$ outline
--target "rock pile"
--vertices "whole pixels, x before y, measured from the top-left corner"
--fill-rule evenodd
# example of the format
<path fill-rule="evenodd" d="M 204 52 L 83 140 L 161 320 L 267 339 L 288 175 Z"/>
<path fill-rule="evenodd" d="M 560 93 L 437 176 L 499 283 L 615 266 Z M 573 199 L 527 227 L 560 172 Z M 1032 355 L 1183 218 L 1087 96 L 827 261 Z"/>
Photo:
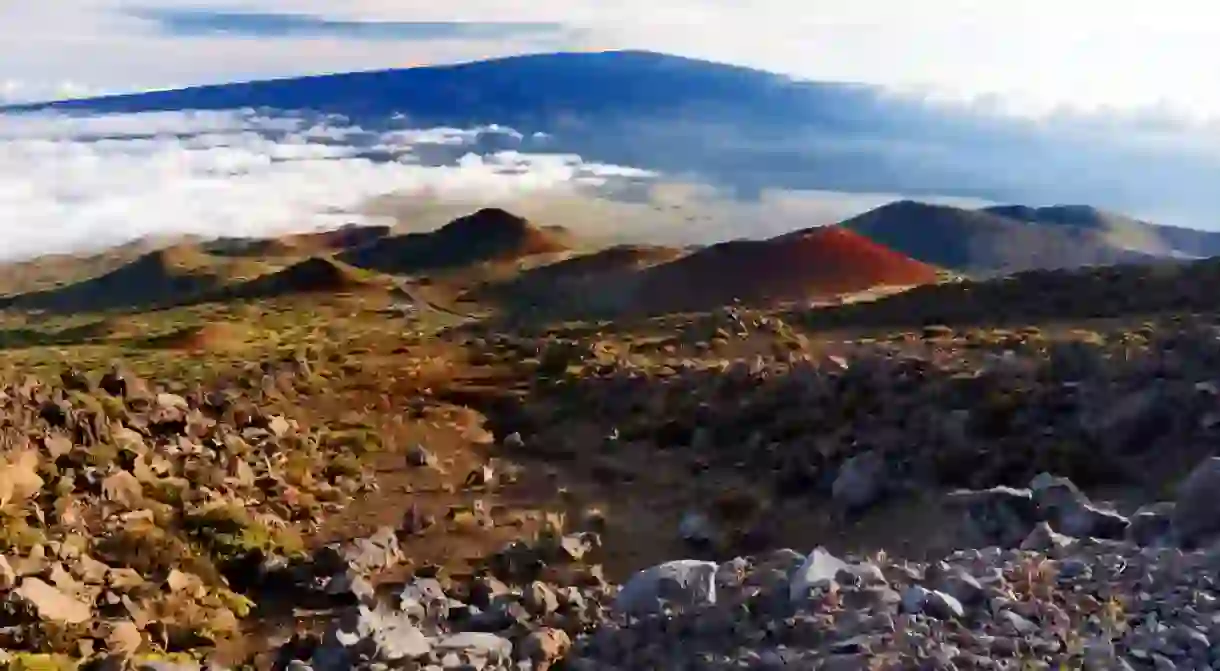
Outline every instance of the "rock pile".
<path fill-rule="evenodd" d="M 603 435 L 617 435 L 619 444 L 638 444 L 666 450 L 687 450 L 705 471 L 744 470 L 779 493 L 819 494 L 849 509 L 865 508 L 885 497 L 917 489 L 948 487 L 982 488 L 1025 483 L 1040 472 L 1058 472 L 1087 487 L 1161 477 L 1155 455 L 1166 449 L 1190 459 L 1204 455 L 1205 445 L 1220 438 L 1220 343 L 1215 326 L 1183 323 L 1177 327 L 1067 342 L 1050 341 L 1035 330 L 982 336 L 930 329 L 924 341 L 858 344 L 843 356 L 817 356 L 796 352 L 787 357 L 711 361 L 672 357 L 664 361 L 630 353 L 539 386 L 531 403 L 505 424 L 503 434 L 518 432 L 532 451 L 550 455 L 563 453 L 576 423 L 594 424 Z"/>
<path fill-rule="evenodd" d="M 229 390 L 170 393 L 116 368 L 93 382 L 89 376 L 69 371 L 57 382 L 26 378 L 0 386 L 0 598 L 7 612 L 0 648 L 17 652 L 63 653 L 77 658 L 202 649 L 233 633 L 255 605 L 245 594 L 258 587 L 247 568 L 303 551 L 298 531 L 369 486 L 354 451 L 355 436 L 309 430 L 256 404 L 240 392 Z"/>
<path fill-rule="evenodd" d="M 1214 573 L 1220 554 L 1141 547 L 1116 541 L 1066 538 L 1063 544 L 1045 552 L 994 548 L 962 550 L 932 564 L 894 561 L 881 557 L 839 560 L 818 549 L 808 559 L 789 549 L 709 566 L 683 566 L 696 574 L 656 592 L 660 612 L 633 618 L 619 613 L 593 634 L 575 641 L 568 668 L 595 669 L 757 668 L 894 669 L 1132 669 L 1206 669 L 1220 663 L 1220 604 L 1215 597 Z M 673 592 L 685 584 L 685 595 Z"/>
<path fill-rule="evenodd" d="M 370 596 L 344 614 L 321 639 L 286 645 L 281 662 L 288 668 L 328 671 L 348 668 L 511 669 L 657 669 L 825 668 L 830 669 L 1204 669 L 1220 667 L 1220 601 L 1215 580 L 1220 554 L 1216 536 L 1199 536 L 1198 492 L 1220 469 L 1220 459 L 1208 459 L 1187 480 L 1176 501 L 1147 507 L 1128 518 L 1092 502 L 1068 479 L 1041 473 L 1027 489 L 998 488 L 949 494 L 947 505 L 962 510 L 962 537 L 976 543 L 933 562 L 910 562 L 885 556 L 837 557 L 819 546 L 807 555 L 787 548 L 718 563 L 681 558 L 642 570 L 618 587 L 605 583 L 596 567 L 580 563 L 586 553 L 563 550 L 597 546 L 586 534 L 551 538 L 549 547 L 518 544 L 506 549 L 485 575 L 459 580 L 413 579 L 391 601 Z M 1164 534 L 1141 535 L 1139 518 L 1156 514 Z"/>
<path fill-rule="evenodd" d="M 963 547 L 995 546 L 1009 548 L 1020 546 L 1040 550 L 1064 543 L 1064 538 L 1075 537 L 1126 541 L 1139 546 L 1178 547 L 1189 550 L 1220 542 L 1220 501 L 1216 496 L 1220 483 L 1220 458 L 1212 457 L 1200 462 L 1181 484 L 1176 499 L 1143 506 L 1128 517 L 1095 504 L 1067 478 L 1040 473 L 1025 490 L 1006 487 L 951 492 L 947 504 L 965 514 L 960 536 Z"/>
<path fill-rule="evenodd" d="M 351 552 L 344 567 L 329 579 L 331 595 L 343 592 L 356 597 L 320 636 L 295 638 L 280 649 L 280 667 L 329 671 L 387 666 L 398 668 L 527 668 L 545 671 L 568 655 L 573 640 L 592 631 L 609 617 L 614 591 L 604 579 L 599 565 L 587 562 L 599 548 L 599 538 L 593 533 L 560 534 L 547 532 L 533 543 L 515 542 L 490 559 L 484 572 L 472 577 L 440 579 L 419 574 L 391 593 L 368 587 Z M 370 545 L 368 540 L 353 547 Z"/>

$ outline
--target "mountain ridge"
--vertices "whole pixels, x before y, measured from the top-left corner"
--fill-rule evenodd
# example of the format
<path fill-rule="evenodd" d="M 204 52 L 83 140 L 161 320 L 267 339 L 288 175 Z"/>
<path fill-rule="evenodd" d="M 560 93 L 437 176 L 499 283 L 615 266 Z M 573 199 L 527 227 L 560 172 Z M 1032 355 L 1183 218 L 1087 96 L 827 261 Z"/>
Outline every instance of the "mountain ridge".
<path fill-rule="evenodd" d="M 1116 244 L 1106 232 L 1083 227 L 1061 226 L 1038 220 L 1031 221 L 999 215 L 987 208 L 976 210 L 904 200 L 884 205 L 847 220 L 842 225 L 879 243 L 930 264 L 960 272 L 978 275 L 1006 274 L 1035 269 L 1053 269 L 1152 261 L 1167 255 Z"/>
<path fill-rule="evenodd" d="M 1199 218 L 1220 208 L 1220 199 L 1210 182 L 1217 167 L 1196 156 L 1096 140 L 1096 136 L 1067 123 L 1034 123 L 967 108 L 938 106 L 870 84 L 807 80 L 748 67 L 642 50 L 595 52 L 549 52 L 434 66 L 309 75 L 13 106 L 1 112 L 126 113 L 196 110 L 251 110 L 339 116 L 372 132 L 402 126 L 476 128 L 494 124 L 521 132 L 525 149 L 579 155 L 586 160 L 678 176 L 725 190 L 739 200 L 757 200 L 765 190 L 825 190 L 849 193 L 884 193 L 916 198 L 955 196 L 998 202 L 1088 202 L 1119 211 L 1154 211 L 1166 206 Z M 546 142 L 533 142 L 536 132 L 546 136 Z"/>

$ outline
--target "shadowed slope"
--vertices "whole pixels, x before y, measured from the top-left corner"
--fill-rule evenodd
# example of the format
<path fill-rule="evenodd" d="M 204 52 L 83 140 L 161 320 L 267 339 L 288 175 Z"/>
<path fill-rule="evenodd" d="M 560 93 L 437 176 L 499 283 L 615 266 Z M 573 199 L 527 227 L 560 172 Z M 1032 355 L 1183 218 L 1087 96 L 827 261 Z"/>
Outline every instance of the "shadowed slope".
<path fill-rule="evenodd" d="M 457 219 L 435 231 L 382 238 L 370 245 L 349 251 L 338 257 L 343 261 L 356 267 L 391 273 L 409 274 L 430 271 L 458 269 L 480 263 L 513 261 L 534 255 L 567 251 L 570 247 L 566 231 L 557 227 L 538 227 L 522 218 L 497 208 L 487 208 Z"/>
<path fill-rule="evenodd" d="M 356 269 L 330 258 L 312 257 L 278 271 L 238 284 L 226 287 L 214 293 L 201 296 L 197 299 L 201 302 L 220 300 L 251 300 L 299 294 L 324 293 L 346 293 L 389 288 L 389 282 L 369 272 Z"/>
<path fill-rule="evenodd" d="M 345 250 L 370 244 L 390 234 L 391 227 L 382 225 L 374 226 L 347 225 L 334 230 L 293 234 L 271 238 L 224 238 L 207 243 L 204 247 L 209 253 L 220 256 L 252 257 L 267 256 L 287 256 L 310 255 Z"/>
<path fill-rule="evenodd" d="M 1001 278 L 922 286 L 873 302 L 800 311 L 803 322 L 816 328 L 903 327 L 928 324 L 1017 326 L 1050 321 L 1060 323 L 1103 318 L 1149 316 L 1166 313 L 1215 312 L 1220 306 L 1214 287 L 1220 282 L 1220 259 L 1194 261 L 1163 260 L 1159 262 L 1070 269 L 1026 271 Z"/>
<path fill-rule="evenodd" d="M 806 229 L 762 241 L 742 240 L 717 244 L 671 262 L 643 271 L 637 299 L 648 312 L 684 311 L 713 308 L 737 301 L 752 305 L 765 305 L 827 297 L 861 291 L 878 286 L 903 286 L 936 282 L 939 276 L 936 269 L 871 241 L 849 230 L 836 226 Z"/>
<path fill-rule="evenodd" d="M 681 249 L 667 246 L 624 244 L 614 246 L 589 254 L 578 256 L 535 268 L 523 274 L 514 284 L 558 283 L 595 277 L 610 273 L 626 271 L 634 271 L 676 259 L 686 253 Z"/>
<path fill-rule="evenodd" d="M 145 308 L 176 302 L 185 297 L 217 289 L 239 270 L 225 267 L 196 246 L 179 245 L 144 254 L 130 263 L 105 274 L 59 288 L 7 297 L 0 303 L 0 307 L 60 311 L 86 311 L 125 308 Z"/>
<path fill-rule="evenodd" d="M 1220 233 L 1157 224 L 1084 205 L 1060 205 L 1036 208 L 1019 205 L 1005 205 L 986 208 L 982 211 L 1013 219 L 1049 226 L 1095 231 L 1114 246 L 1152 254 L 1203 257 L 1220 255 Z"/>
<path fill-rule="evenodd" d="M 873 210 L 846 221 L 842 225 L 881 244 L 924 262 L 956 271 L 982 275 L 1008 273 L 1037 268 L 1066 268 L 1151 260 L 1150 255 L 1115 246 L 1100 232 L 1084 228 L 1058 227 L 1035 224 L 987 212 L 907 201 L 900 201 Z"/>
<path fill-rule="evenodd" d="M 678 248 L 662 246 L 623 244 L 530 269 L 506 281 L 489 283 L 470 292 L 471 297 L 477 301 L 506 302 L 515 306 L 526 304 L 536 308 L 571 308 L 577 305 L 589 307 L 588 303 L 618 304 L 626 296 L 636 274 L 647 268 L 679 258 L 687 252 Z"/>

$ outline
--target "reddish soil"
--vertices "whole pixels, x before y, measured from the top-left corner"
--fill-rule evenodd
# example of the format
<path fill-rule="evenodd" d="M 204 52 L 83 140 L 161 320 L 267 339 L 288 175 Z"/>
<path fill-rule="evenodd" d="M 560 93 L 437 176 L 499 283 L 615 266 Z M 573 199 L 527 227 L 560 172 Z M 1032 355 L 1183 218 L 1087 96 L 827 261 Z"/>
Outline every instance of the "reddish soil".
<path fill-rule="evenodd" d="M 614 282 L 622 274 L 634 274 L 655 265 L 671 261 L 682 256 L 685 252 L 680 249 L 662 246 L 640 245 L 619 245 L 591 253 L 569 258 L 537 267 L 503 281 L 492 281 L 472 292 L 474 300 L 493 300 L 516 297 L 532 297 L 542 302 L 553 301 L 564 287 L 577 291 L 584 291 L 590 283 Z"/>
<path fill-rule="evenodd" d="M 848 294 L 886 285 L 897 286 L 926 284 L 937 281 L 936 269 L 837 226 L 806 229 L 761 241 L 739 240 L 714 245 L 683 258 L 646 270 L 639 295 L 641 302 L 649 311 L 708 309 L 738 301 L 746 304 L 762 306 Z"/>
<path fill-rule="evenodd" d="M 553 281 L 590 276 L 627 270 L 636 270 L 656 264 L 672 261 L 683 255 L 683 250 L 672 247 L 645 245 L 618 245 L 591 254 L 579 256 L 555 263 L 540 267 L 527 274 L 530 279 Z"/>

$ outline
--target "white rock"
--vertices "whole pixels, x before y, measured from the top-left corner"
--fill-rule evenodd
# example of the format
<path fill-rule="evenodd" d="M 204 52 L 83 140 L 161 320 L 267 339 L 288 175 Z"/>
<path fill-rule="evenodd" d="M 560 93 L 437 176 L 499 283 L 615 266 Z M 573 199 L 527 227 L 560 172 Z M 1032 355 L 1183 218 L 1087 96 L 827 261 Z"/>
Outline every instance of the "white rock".
<path fill-rule="evenodd" d="M 790 601 L 799 601 L 808 598 L 809 592 L 815 588 L 826 587 L 833 583 L 839 572 L 849 568 L 848 564 L 829 553 L 823 547 L 818 547 L 811 552 L 800 567 L 793 574 L 790 579 L 789 590 Z"/>
<path fill-rule="evenodd" d="M 52 622 L 72 624 L 78 624 L 88 621 L 92 615 L 92 609 L 89 604 L 83 602 L 38 578 L 25 578 L 16 592 L 17 596 L 30 603 L 42 619 Z"/>
<path fill-rule="evenodd" d="M 342 549 L 342 553 L 351 568 L 360 573 L 369 573 L 393 567 L 404 558 L 398 542 L 395 530 L 390 527 L 382 527 L 370 537 L 356 539 Z"/>
<path fill-rule="evenodd" d="M 457 652 L 492 660 L 506 660 L 511 658 L 513 647 L 511 641 L 494 634 L 481 632 L 464 632 L 445 636 L 436 641 L 434 647 L 439 654 L 450 652 Z"/>
<path fill-rule="evenodd" d="M 432 644 L 422 631 L 413 624 L 407 614 L 383 609 L 371 609 L 361 605 L 350 617 L 345 618 L 330 631 L 314 657 L 314 668 L 331 668 L 342 665 L 342 660 L 349 656 L 349 649 L 369 648 L 378 659 L 388 661 L 415 659 L 425 656 L 432 650 Z"/>

